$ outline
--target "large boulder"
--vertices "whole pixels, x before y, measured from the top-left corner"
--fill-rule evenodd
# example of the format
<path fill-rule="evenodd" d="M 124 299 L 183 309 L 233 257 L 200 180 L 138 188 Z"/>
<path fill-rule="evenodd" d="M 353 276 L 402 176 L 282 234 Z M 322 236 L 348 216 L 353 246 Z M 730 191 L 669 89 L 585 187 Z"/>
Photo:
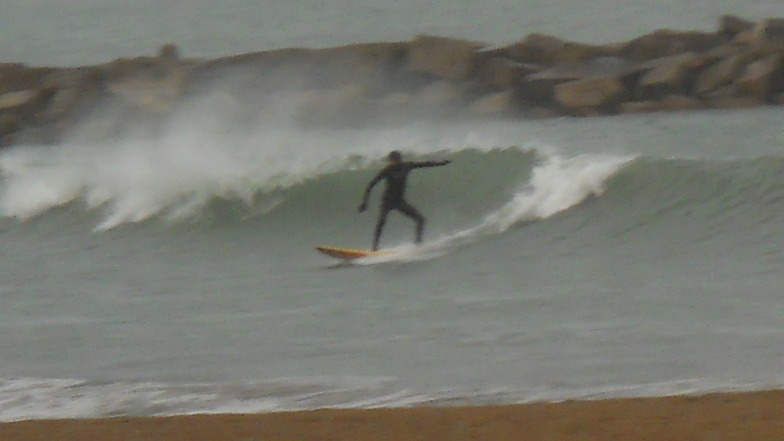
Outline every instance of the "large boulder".
<path fill-rule="evenodd" d="M 21 91 L 11 92 L 0 95 L 0 111 L 7 111 L 17 109 L 28 105 L 38 98 L 40 92 L 37 90 L 25 90 Z"/>
<path fill-rule="evenodd" d="M 42 68 L 28 67 L 24 65 L 16 63 L 2 63 L 0 66 L 0 94 L 11 92 L 26 90 L 33 90 L 41 87 L 42 79 L 55 69 L 49 68 Z"/>
<path fill-rule="evenodd" d="M 535 68 L 531 65 L 511 60 L 505 57 L 499 56 L 489 58 L 478 65 L 475 74 L 475 78 L 482 84 L 494 89 L 504 89 L 518 85 L 527 75 L 535 71 Z"/>
<path fill-rule="evenodd" d="M 687 52 L 704 52 L 727 41 L 727 38 L 717 33 L 708 33 L 692 31 L 686 32 L 678 32 L 670 30 L 659 30 L 650 34 L 631 40 L 618 50 L 618 56 L 639 61 L 650 60 L 677 55 Z"/>
<path fill-rule="evenodd" d="M 568 110 L 584 109 L 587 108 L 605 111 L 611 111 L 622 100 L 626 93 L 625 89 L 619 80 L 615 78 L 588 78 L 567 82 L 556 86 L 554 92 L 554 98 L 562 107 Z"/>
<path fill-rule="evenodd" d="M 38 114 L 51 99 L 54 92 L 52 89 L 40 88 L 39 89 L 10 92 L 0 96 L 0 113 L 13 114 L 22 121 L 29 121 L 35 119 Z"/>
<path fill-rule="evenodd" d="M 506 48 L 506 52 L 510 58 L 520 62 L 550 65 L 561 63 L 574 63 L 597 57 L 606 54 L 605 48 L 563 40 L 559 38 L 539 33 L 533 33 L 528 35 L 521 41 Z"/>
<path fill-rule="evenodd" d="M 749 64 L 745 69 L 736 82 L 738 96 L 749 96 L 762 101 L 771 101 L 774 96 L 782 92 L 783 87 L 782 82 L 782 74 L 784 71 L 784 66 L 782 63 L 782 55 L 775 54 Z"/>
<path fill-rule="evenodd" d="M 520 62 L 528 63 L 549 64 L 548 56 L 558 50 L 565 44 L 564 40 L 552 36 L 536 33 L 528 35 L 522 40 L 517 43 L 506 48 L 506 51 L 510 58 Z"/>
<path fill-rule="evenodd" d="M 54 90 L 49 88 L 38 88 L 40 89 L 10 92 L 0 96 L 0 119 L 2 119 L 0 131 L 0 145 L 8 145 L 11 141 L 32 144 L 52 144 L 58 141 L 57 134 L 43 127 L 47 124 L 42 124 L 41 115 L 53 95 Z M 35 136 L 26 136 L 31 134 Z"/>
<path fill-rule="evenodd" d="M 780 18 L 775 19 L 768 19 L 763 21 L 760 25 L 761 31 L 759 32 L 764 33 L 767 43 L 779 48 L 784 47 L 784 19 Z"/>
<path fill-rule="evenodd" d="M 755 24 L 754 22 L 750 21 L 734 15 L 722 15 L 720 22 L 719 34 L 729 39 L 735 38 L 736 36 L 753 28 Z"/>
<path fill-rule="evenodd" d="M 408 57 L 408 71 L 430 74 L 442 79 L 457 82 L 467 80 L 475 69 L 475 53 L 483 44 L 457 39 L 425 35 L 421 35 L 411 42 Z"/>
<path fill-rule="evenodd" d="M 560 84 L 581 80 L 609 80 L 609 83 L 617 82 L 619 84 L 624 84 L 628 76 L 637 72 L 638 68 L 633 62 L 615 57 L 599 57 L 585 61 L 569 63 L 562 63 L 547 69 L 528 75 L 518 87 L 519 96 L 522 101 L 529 104 L 545 104 L 552 101 L 555 95 L 555 90 Z M 598 81 L 597 85 L 604 82 Z M 565 90 L 569 90 L 568 86 Z"/>
<path fill-rule="evenodd" d="M 736 38 L 736 42 L 747 45 L 753 50 L 759 52 L 764 52 L 784 48 L 784 19 L 768 19 L 757 23 L 751 28 L 741 33 Z"/>
<path fill-rule="evenodd" d="M 107 93 L 104 83 L 104 79 L 99 69 L 91 67 L 67 68 L 56 70 L 43 79 L 43 87 L 52 89 L 54 92 L 52 98 L 40 115 L 42 119 L 48 121 L 72 121 L 77 120 L 96 106 Z"/>
<path fill-rule="evenodd" d="M 547 78 L 543 79 L 536 77 L 528 76 L 517 88 L 517 96 L 520 102 L 528 106 L 543 106 L 548 107 L 552 104 L 555 87 L 565 82 L 565 80 L 559 79 L 551 79 Z"/>
<path fill-rule="evenodd" d="M 724 86 L 732 83 L 744 66 L 745 61 L 747 57 L 742 55 L 735 55 L 718 61 L 697 75 L 695 86 L 695 93 L 699 95 L 703 95 Z"/>
<path fill-rule="evenodd" d="M 657 59 L 642 65 L 650 70 L 639 79 L 637 94 L 644 99 L 658 99 L 671 94 L 681 95 L 687 94 L 693 73 L 707 62 L 705 57 L 693 52 L 688 52 L 678 55 Z"/>
<path fill-rule="evenodd" d="M 591 78 L 623 77 L 639 70 L 636 64 L 625 59 L 609 56 L 602 56 L 579 62 L 561 63 L 528 76 L 527 80 L 557 80 L 564 81 Z"/>

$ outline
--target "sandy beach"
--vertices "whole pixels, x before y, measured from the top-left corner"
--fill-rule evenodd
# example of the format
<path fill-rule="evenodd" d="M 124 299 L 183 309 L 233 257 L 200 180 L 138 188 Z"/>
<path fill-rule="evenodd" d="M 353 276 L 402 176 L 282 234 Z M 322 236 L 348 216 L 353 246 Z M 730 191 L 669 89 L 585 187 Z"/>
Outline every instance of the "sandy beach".
<path fill-rule="evenodd" d="M 651 398 L 640 398 L 468 407 L 425 407 L 363 410 L 357 409 L 340 410 L 334 409 L 249 415 L 200 415 L 165 417 L 120 417 L 101 419 L 20 421 L 0 424 L 0 438 L 4 441 L 158 441 L 184 441 L 339 440 L 343 441 L 426 440 L 430 441 L 495 440 L 559 440 L 603 441 L 730 440 L 780 441 L 784 438 L 784 390 Z"/>

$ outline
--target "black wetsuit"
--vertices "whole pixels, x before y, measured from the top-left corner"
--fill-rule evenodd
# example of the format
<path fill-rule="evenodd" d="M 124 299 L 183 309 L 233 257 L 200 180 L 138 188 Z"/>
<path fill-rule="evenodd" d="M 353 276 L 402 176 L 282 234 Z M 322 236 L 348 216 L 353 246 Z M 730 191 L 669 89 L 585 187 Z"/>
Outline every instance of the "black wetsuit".
<path fill-rule="evenodd" d="M 386 179 L 386 188 L 383 196 L 373 241 L 373 250 L 377 250 L 381 234 L 388 214 L 393 210 L 399 211 L 416 222 L 416 243 L 421 243 L 425 222 L 425 218 L 412 206 L 404 198 L 408 174 L 413 169 L 417 168 L 443 166 L 452 161 L 439 161 L 407 162 L 403 161 L 390 163 L 373 178 L 368 185 L 364 194 L 363 201 L 359 208 L 360 212 L 365 210 L 369 196 L 374 186 L 382 179 Z"/>

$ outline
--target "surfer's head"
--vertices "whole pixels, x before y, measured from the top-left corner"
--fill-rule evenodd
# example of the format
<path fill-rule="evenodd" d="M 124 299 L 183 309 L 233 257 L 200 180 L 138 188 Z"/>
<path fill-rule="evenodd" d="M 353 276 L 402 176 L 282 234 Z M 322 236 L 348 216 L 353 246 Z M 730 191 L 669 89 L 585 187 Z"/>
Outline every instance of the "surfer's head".
<path fill-rule="evenodd" d="M 388 154 L 387 158 L 389 162 L 393 163 L 397 163 L 402 161 L 402 156 L 401 152 L 397 150 L 393 150 Z"/>

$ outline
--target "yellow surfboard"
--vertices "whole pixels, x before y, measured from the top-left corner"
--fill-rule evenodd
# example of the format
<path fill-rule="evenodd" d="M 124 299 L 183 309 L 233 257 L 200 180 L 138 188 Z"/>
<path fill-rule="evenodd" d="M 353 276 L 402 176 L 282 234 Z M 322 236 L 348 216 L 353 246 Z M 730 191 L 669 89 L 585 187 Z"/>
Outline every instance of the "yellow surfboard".
<path fill-rule="evenodd" d="M 344 260 L 352 260 L 365 257 L 370 257 L 388 255 L 393 254 L 393 251 L 378 251 L 355 249 L 326 246 L 317 246 L 315 249 L 329 256 Z"/>

